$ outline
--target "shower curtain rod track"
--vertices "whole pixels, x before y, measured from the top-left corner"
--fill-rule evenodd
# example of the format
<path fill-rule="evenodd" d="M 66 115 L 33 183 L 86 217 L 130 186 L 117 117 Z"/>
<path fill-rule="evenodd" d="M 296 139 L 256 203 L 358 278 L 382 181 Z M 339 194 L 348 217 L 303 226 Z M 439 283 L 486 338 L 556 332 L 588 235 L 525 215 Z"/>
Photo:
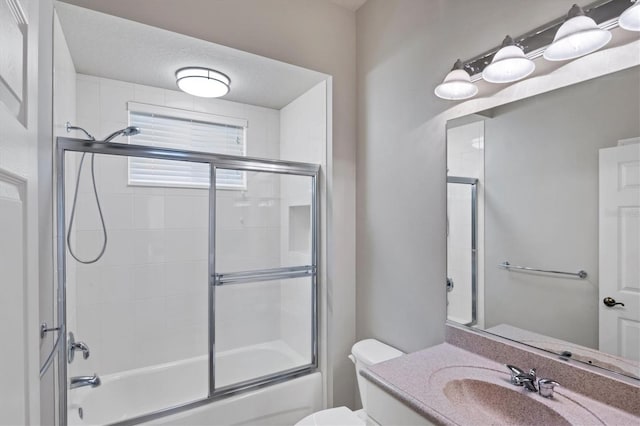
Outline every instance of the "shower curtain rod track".
<path fill-rule="evenodd" d="M 142 145 L 118 143 L 107 143 L 100 141 L 93 141 L 82 139 L 57 137 L 58 148 L 64 151 L 84 152 L 109 155 L 130 156 L 138 156 L 157 159 L 194 162 L 214 164 L 218 168 L 228 168 L 246 171 L 269 172 L 284 174 L 301 175 L 313 177 L 318 174 L 320 166 L 316 164 L 242 156 L 236 156 L 195 151 L 188 151 Z"/>

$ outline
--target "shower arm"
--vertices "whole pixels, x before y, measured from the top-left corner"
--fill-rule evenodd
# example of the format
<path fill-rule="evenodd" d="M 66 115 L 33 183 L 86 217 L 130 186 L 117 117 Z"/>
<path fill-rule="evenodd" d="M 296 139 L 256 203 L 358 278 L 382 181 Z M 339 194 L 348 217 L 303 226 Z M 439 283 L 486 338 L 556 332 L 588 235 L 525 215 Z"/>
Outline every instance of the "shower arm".
<path fill-rule="evenodd" d="M 78 130 L 84 132 L 87 137 L 92 141 L 95 141 L 95 137 L 93 136 L 83 128 L 76 126 L 72 126 L 70 122 L 68 120 L 65 125 L 65 130 L 66 128 L 67 133 L 69 133 L 73 130 Z"/>

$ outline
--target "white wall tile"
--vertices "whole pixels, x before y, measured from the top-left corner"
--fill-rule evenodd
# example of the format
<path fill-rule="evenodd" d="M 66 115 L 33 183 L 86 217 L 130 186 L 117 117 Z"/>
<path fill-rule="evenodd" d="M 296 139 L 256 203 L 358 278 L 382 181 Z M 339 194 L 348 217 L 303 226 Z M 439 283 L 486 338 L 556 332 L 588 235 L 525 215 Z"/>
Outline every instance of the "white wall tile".
<path fill-rule="evenodd" d="M 115 266 L 106 266 L 102 267 L 101 291 L 101 301 L 105 303 L 126 303 L 133 300 L 134 289 L 133 286 L 133 271 L 131 266 L 128 265 L 124 266 L 119 265 Z"/>
<path fill-rule="evenodd" d="M 78 329 L 92 349 L 91 364 L 77 364 L 78 374 L 85 374 L 84 368 L 103 374 L 206 354 L 208 350 L 208 250 L 209 191 L 200 189 L 129 186 L 127 179 L 128 166 L 126 157 L 96 156 L 96 179 L 109 233 L 107 251 L 98 263 L 78 268 Z M 128 125 L 126 102 L 131 101 L 199 111 L 220 115 L 247 118 L 251 130 L 248 142 L 251 153 L 259 153 L 261 157 L 279 158 L 280 111 L 216 99 L 201 99 L 179 92 L 80 75 L 76 85 L 79 122 L 99 139 Z M 279 178 L 262 174 L 249 177 L 249 191 L 219 191 L 220 206 L 226 205 L 219 244 L 231 264 L 241 268 L 254 269 L 266 264 L 276 265 L 279 261 L 280 233 Z M 218 320 L 224 325 L 223 340 L 228 348 L 280 338 L 280 287 L 269 282 L 267 287 L 247 288 L 235 294 Z M 92 192 L 87 157 L 81 182 L 76 238 L 79 253 L 84 257 L 97 252 L 103 239 Z M 251 313 L 246 321 L 238 321 L 238 312 Z M 75 182 L 75 171 L 70 167 L 67 181 Z M 143 349 L 134 351 L 122 351 L 135 344 Z M 113 143 L 127 143 L 126 138 L 118 137 Z M 227 228 L 237 228 L 241 233 L 225 232 Z M 238 207 L 244 200 L 250 202 L 244 207 Z"/>
<path fill-rule="evenodd" d="M 76 94 L 77 116 L 79 120 L 88 117 L 96 117 L 99 115 L 100 105 L 100 89 L 99 80 L 97 79 L 82 75 L 78 75 L 76 85 Z M 84 124 L 78 124 L 81 128 Z M 90 132 L 92 130 L 86 129 Z"/>
<path fill-rule="evenodd" d="M 139 264 L 156 263 L 162 263 L 166 260 L 165 231 L 161 229 L 155 230 L 157 229 L 135 229 L 130 236 L 130 241 L 133 245 L 133 263 L 139 265 Z"/>
<path fill-rule="evenodd" d="M 190 110 L 194 110 L 194 97 L 185 93 L 176 91 L 165 90 L 165 106 L 174 108 Z"/>
<path fill-rule="evenodd" d="M 127 102 L 134 99 L 134 84 L 105 79 L 100 79 L 100 101 L 99 105 L 101 122 L 122 122 L 126 123 L 128 121 L 127 112 Z"/>
<path fill-rule="evenodd" d="M 133 257 L 134 251 L 132 241 L 132 232 L 129 230 L 108 230 L 108 241 L 106 250 L 103 257 L 100 261 L 102 265 L 109 266 L 115 266 L 130 265 L 134 263 Z M 98 238 L 102 238 L 101 231 L 99 234 L 95 231 Z"/>
<path fill-rule="evenodd" d="M 164 217 L 165 197 L 161 195 L 144 195 L 136 193 L 134 197 L 133 214 L 134 227 L 137 229 L 159 229 L 164 227 Z"/>
<path fill-rule="evenodd" d="M 164 265 L 152 264 L 146 264 L 142 265 L 132 265 L 133 294 L 134 300 L 140 300 L 152 298 L 163 298 L 166 294 L 166 285 L 167 279 L 165 275 L 165 270 Z"/>
<path fill-rule="evenodd" d="M 134 222 L 133 218 L 134 212 L 134 203 L 133 194 L 127 193 L 122 194 L 118 193 L 109 193 L 101 195 L 101 202 L 105 223 L 109 229 L 120 230 L 134 229 Z"/>
<path fill-rule="evenodd" d="M 134 84 L 134 99 L 136 102 L 149 104 L 154 105 L 165 105 L 165 92 L 163 89 L 152 87 L 136 84 Z"/>

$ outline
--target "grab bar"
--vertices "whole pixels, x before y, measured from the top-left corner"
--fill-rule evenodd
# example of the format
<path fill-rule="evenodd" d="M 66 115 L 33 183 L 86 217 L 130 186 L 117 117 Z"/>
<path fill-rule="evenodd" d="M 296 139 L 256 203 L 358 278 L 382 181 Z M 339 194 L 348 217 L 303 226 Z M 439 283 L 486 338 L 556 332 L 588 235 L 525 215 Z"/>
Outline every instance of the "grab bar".
<path fill-rule="evenodd" d="M 514 269 L 521 270 L 546 273 L 573 276 L 577 277 L 581 279 L 585 279 L 588 275 L 586 271 L 582 270 L 575 273 L 573 272 L 566 272 L 551 270 L 547 270 L 541 269 L 522 266 L 512 265 L 507 261 L 506 261 L 498 265 L 498 266 L 508 270 Z"/>

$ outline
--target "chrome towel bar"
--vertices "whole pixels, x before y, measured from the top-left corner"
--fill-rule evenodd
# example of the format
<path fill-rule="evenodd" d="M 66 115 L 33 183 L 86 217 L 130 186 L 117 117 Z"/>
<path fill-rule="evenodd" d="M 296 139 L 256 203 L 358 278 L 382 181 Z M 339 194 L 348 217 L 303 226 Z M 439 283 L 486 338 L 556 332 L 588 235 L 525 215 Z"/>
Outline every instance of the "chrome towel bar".
<path fill-rule="evenodd" d="M 534 272 L 538 272 L 571 276 L 577 277 L 581 279 L 585 279 L 588 275 L 586 271 L 582 270 L 575 272 L 566 272 L 551 270 L 547 270 L 541 269 L 522 266 L 512 265 L 507 261 L 506 261 L 498 265 L 498 266 L 508 270 L 514 269 L 518 270 L 522 270 Z"/>

